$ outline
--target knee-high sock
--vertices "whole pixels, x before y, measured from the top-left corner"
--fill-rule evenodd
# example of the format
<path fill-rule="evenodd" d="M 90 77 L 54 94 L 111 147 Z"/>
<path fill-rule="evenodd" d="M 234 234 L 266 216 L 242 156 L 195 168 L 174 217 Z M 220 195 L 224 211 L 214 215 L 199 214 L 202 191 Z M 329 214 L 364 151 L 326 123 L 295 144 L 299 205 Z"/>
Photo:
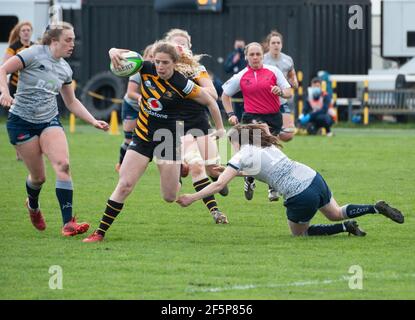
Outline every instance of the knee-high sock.
<path fill-rule="evenodd" d="M 343 224 L 344 223 L 341 223 L 337 224 L 333 224 L 329 225 L 319 224 L 309 226 L 307 230 L 307 235 L 310 236 L 331 235 L 341 233 L 346 231 L 346 229 Z"/>
<path fill-rule="evenodd" d="M 107 231 L 110 227 L 117 216 L 121 211 L 123 207 L 123 203 L 119 203 L 115 201 L 108 199 L 105 211 L 102 218 L 100 222 L 100 224 L 97 230 L 97 233 L 102 235 L 104 237 Z"/>
<path fill-rule="evenodd" d="M 202 199 L 209 211 L 216 210 L 218 209 L 217 204 L 217 203 L 214 196 L 213 195 Z M 195 189 L 197 192 L 203 189 L 211 183 L 209 179 L 206 177 L 207 178 L 203 178 L 203 179 L 193 183 L 193 185 Z"/>
<path fill-rule="evenodd" d="M 28 177 L 26 181 L 26 188 L 28 196 L 29 204 L 29 206 L 30 208 L 35 210 L 39 208 L 39 205 L 38 200 L 41 189 L 42 186 L 40 185 L 34 184 Z"/>
<path fill-rule="evenodd" d="M 65 224 L 71 220 L 72 216 L 73 191 L 73 187 L 72 182 L 71 180 L 66 181 L 58 180 L 56 182 L 56 195 L 58 199 L 61 211 L 63 222 L 63 224 Z"/>
<path fill-rule="evenodd" d="M 372 214 L 376 213 L 376 211 L 373 205 L 361 205 L 349 204 L 342 207 L 341 208 L 343 216 L 345 219 L 354 218 L 364 215 L 368 214 Z"/>

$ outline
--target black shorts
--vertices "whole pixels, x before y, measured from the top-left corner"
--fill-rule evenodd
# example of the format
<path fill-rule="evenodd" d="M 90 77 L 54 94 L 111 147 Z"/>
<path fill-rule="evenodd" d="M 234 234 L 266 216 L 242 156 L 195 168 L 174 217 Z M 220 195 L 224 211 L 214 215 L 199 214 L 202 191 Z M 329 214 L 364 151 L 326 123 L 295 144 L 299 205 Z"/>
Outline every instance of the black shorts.
<path fill-rule="evenodd" d="M 274 135 L 278 135 L 280 132 L 282 128 L 282 115 L 280 112 L 276 113 L 268 114 L 262 114 L 248 113 L 244 112 L 242 116 L 242 123 L 247 124 L 256 123 L 254 122 L 263 123 L 267 123 L 270 129 L 271 134 Z"/>
<path fill-rule="evenodd" d="M 162 138 L 161 141 L 156 141 L 152 140 L 150 141 L 146 141 L 140 138 L 134 133 L 132 141 L 129 145 L 128 150 L 133 150 L 147 157 L 152 161 L 153 157 L 157 157 L 157 159 L 162 160 L 168 160 L 175 161 L 181 159 L 180 137 L 175 135 L 167 137 Z"/>
<path fill-rule="evenodd" d="M 211 126 L 209 122 L 208 114 L 205 112 L 203 112 L 193 118 L 189 120 L 184 120 L 184 133 L 185 135 L 190 133 L 191 134 L 195 137 L 199 137 L 204 136 L 209 134 L 209 130 L 211 129 Z"/>

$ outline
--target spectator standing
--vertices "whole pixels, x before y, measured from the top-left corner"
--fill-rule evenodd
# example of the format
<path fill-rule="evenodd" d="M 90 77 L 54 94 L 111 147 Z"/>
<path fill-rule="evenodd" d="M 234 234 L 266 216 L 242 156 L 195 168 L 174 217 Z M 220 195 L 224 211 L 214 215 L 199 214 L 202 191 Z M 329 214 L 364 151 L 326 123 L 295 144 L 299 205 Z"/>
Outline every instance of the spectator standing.
<path fill-rule="evenodd" d="M 238 73 L 246 67 L 247 65 L 244 52 L 245 46 L 245 41 L 239 37 L 235 39 L 233 51 L 228 55 L 224 63 L 224 71 L 229 74 L 233 75 Z M 233 98 L 233 109 L 238 120 L 241 121 L 242 115 L 244 111 L 243 97 L 242 92 L 238 92 Z"/>

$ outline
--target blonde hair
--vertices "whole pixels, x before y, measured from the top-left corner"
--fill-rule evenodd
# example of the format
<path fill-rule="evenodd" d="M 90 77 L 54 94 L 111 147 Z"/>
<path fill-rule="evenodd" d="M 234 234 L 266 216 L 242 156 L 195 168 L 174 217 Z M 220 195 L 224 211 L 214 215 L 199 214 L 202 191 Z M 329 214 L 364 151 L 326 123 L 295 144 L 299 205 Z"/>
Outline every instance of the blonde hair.
<path fill-rule="evenodd" d="M 187 31 L 182 29 L 174 28 L 175 29 L 170 29 L 165 35 L 164 39 L 167 41 L 171 42 L 174 37 L 178 36 L 183 37 L 187 40 L 188 48 L 190 49 L 192 46 L 191 41 L 191 37 Z"/>
<path fill-rule="evenodd" d="M 9 35 L 8 44 L 10 45 L 14 43 L 19 40 L 20 40 L 20 36 L 19 35 L 22 27 L 26 25 L 30 27 L 33 32 L 33 27 L 30 21 L 24 21 L 22 22 L 17 24 L 11 31 Z"/>
<path fill-rule="evenodd" d="M 146 47 L 143 52 L 143 59 L 145 60 L 149 60 L 150 56 L 153 56 L 153 48 L 154 44 L 151 44 L 147 46 Z"/>
<path fill-rule="evenodd" d="M 195 76 L 199 72 L 200 66 L 201 65 L 199 62 L 203 56 L 207 56 L 203 54 L 195 55 L 188 49 L 182 47 L 178 48 L 176 47 L 179 52 L 179 60 L 176 66 L 176 70 L 178 71 L 187 77 L 191 78 Z"/>
<path fill-rule="evenodd" d="M 179 60 L 176 65 L 175 69 L 187 77 L 190 78 L 194 77 L 199 72 L 200 64 L 200 60 L 207 54 L 200 54 L 194 55 L 190 49 L 192 45 L 191 42 L 191 37 L 187 31 L 182 29 L 175 28 L 168 31 L 165 36 L 164 40 L 172 43 L 176 48 L 179 54 Z M 173 42 L 173 38 L 179 36 L 184 37 L 187 41 L 188 48 L 178 45 Z"/>
<path fill-rule="evenodd" d="M 245 47 L 244 53 L 247 58 L 248 54 L 248 51 L 251 46 L 255 46 L 255 45 L 260 47 L 262 52 L 263 53 L 264 53 L 264 49 L 260 43 L 256 42 L 252 42 L 248 44 Z"/>
<path fill-rule="evenodd" d="M 65 30 L 73 30 L 74 28 L 71 23 L 65 22 L 59 22 L 61 23 L 50 25 L 48 25 L 44 33 L 40 42 L 43 45 L 50 45 L 53 39 L 54 40 L 58 40 L 64 29 Z"/>

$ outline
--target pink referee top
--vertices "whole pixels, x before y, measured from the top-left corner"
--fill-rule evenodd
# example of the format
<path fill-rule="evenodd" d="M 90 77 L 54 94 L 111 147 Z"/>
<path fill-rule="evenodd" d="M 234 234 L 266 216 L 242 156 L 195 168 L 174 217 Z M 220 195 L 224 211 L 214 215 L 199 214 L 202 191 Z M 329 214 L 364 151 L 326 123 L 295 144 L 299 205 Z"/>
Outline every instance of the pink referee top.
<path fill-rule="evenodd" d="M 269 65 L 264 65 L 259 69 L 253 69 L 248 66 L 228 80 L 222 87 L 225 94 L 231 97 L 240 91 L 242 92 L 244 101 L 244 109 L 246 113 L 267 114 L 279 112 L 280 106 L 280 97 L 271 93 L 271 87 L 276 85 L 283 89 L 290 88 L 290 86 L 283 74 L 277 67 Z"/>

